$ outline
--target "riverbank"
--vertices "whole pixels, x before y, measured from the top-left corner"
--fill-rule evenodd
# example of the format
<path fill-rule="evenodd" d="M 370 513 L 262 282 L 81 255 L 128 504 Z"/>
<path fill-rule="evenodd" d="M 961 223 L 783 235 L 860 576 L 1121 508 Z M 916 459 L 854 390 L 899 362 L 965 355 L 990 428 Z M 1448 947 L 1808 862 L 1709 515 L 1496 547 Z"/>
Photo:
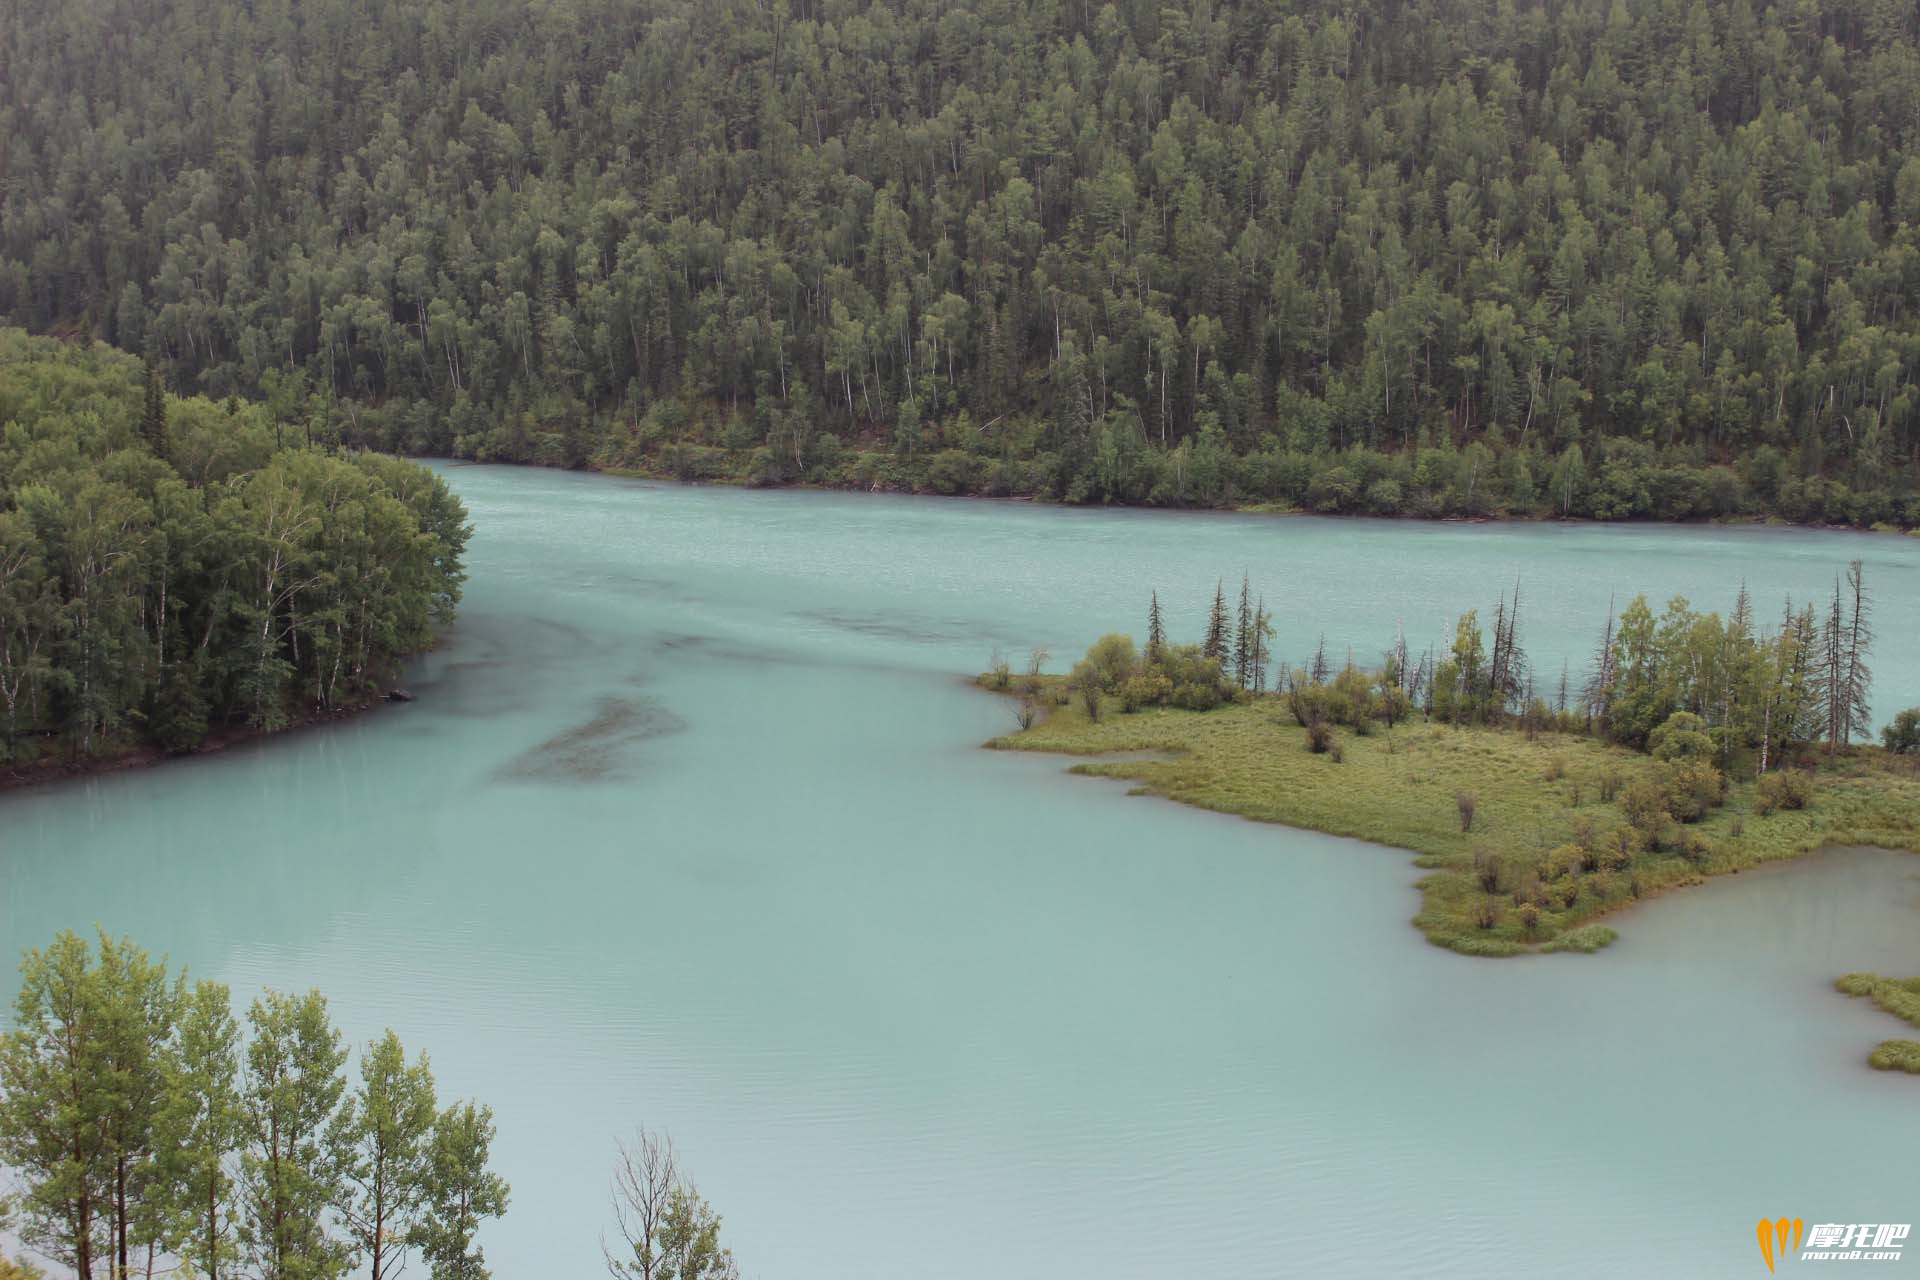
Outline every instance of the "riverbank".
<path fill-rule="evenodd" d="M 111 753 L 90 757 L 44 760 L 27 763 L 0 764 L 0 795 L 33 787 L 97 777 L 215 753 L 272 738 L 282 738 L 326 724 L 356 718 L 388 703 L 410 701 L 411 697 L 396 690 L 370 695 L 363 699 L 322 710 L 314 710 L 277 729 L 269 730 L 240 725 L 228 726 L 213 731 L 190 752 L 168 752 L 147 744 L 133 745 Z"/>
<path fill-rule="evenodd" d="M 1888 520 L 1857 521 L 1793 517 L 1758 509 L 1729 512 L 1690 510 L 1646 511 L 1610 518 L 1560 513 L 1545 509 L 1423 510 L 1253 497 L 1211 501 L 1075 501 L 1058 498 L 1037 488 L 1010 487 L 1003 483 L 952 483 L 931 479 L 925 466 L 915 468 L 889 454 L 862 451 L 851 456 L 874 464 L 858 465 L 824 476 L 768 478 L 730 460 L 709 465 L 689 466 L 649 460 L 616 464 L 587 464 L 583 469 L 613 477 L 692 485 L 713 485 L 742 489 L 774 489 L 1024 502 L 1067 507 L 1113 507 L 1174 512 L 1280 516 L 1328 516 L 1448 524 L 1522 523 L 1579 525 L 1654 524 L 1779 527 L 1840 532 L 1888 534 L 1920 538 L 1920 525 Z M 537 462 L 505 465 L 543 465 Z"/>
<path fill-rule="evenodd" d="M 1360 735 L 1341 732 L 1338 753 L 1314 753 L 1278 697 L 1269 695 L 1203 712 L 1161 707 L 1123 714 L 1116 699 L 1093 722 L 1080 707 L 1043 698 L 1047 715 L 1029 728 L 989 740 L 987 747 L 1091 757 L 1072 772 L 1134 781 L 1137 792 L 1244 817 L 1390 845 L 1417 853 L 1423 905 L 1413 922 L 1433 944 L 1471 955 L 1506 956 L 1538 951 L 1595 951 L 1614 939 L 1605 917 L 1637 902 L 1724 875 L 1844 843 L 1920 851 L 1920 770 L 1874 748 L 1857 749 L 1820 768 L 1806 808 L 1756 806 L 1754 782 L 1732 784 L 1725 804 L 1690 826 L 1680 848 L 1647 849 L 1621 837 L 1627 825 L 1616 797 L 1657 766 L 1650 757 L 1581 736 L 1410 722 Z"/>

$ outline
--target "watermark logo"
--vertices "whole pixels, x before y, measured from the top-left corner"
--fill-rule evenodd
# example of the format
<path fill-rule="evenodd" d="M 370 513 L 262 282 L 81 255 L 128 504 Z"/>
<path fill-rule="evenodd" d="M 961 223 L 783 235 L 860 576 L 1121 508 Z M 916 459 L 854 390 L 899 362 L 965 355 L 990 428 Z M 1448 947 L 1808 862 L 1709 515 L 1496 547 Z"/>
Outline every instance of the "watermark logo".
<path fill-rule="evenodd" d="M 1757 1226 L 1758 1243 L 1770 1273 L 1776 1271 L 1776 1262 L 1795 1257 L 1802 1261 L 1898 1261 L 1911 1224 L 1817 1224 L 1807 1230 L 1802 1219 L 1783 1217 L 1773 1221 L 1761 1220 Z"/>

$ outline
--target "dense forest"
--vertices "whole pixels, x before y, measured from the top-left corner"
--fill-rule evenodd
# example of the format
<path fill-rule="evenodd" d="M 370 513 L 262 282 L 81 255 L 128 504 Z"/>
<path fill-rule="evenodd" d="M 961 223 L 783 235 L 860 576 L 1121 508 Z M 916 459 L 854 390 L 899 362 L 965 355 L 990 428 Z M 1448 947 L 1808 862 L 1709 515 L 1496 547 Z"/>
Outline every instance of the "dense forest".
<path fill-rule="evenodd" d="M 0 762 L 112 754 L 137 745 L 188 751 L 225 724 L 271 729 L 365 697 L 400 656 L 426 649 L 460 598 L 465 510 L 441 480 L 417 463 L 364 452 L 338 453 L 286 430 L 265 408 L 240 401 L 169 397 L 137 359 L 102 345 L 57 342 L 0 329 Z"/>
<path fill-rule="evenodd" d="M 348 445 L 712 477 L 1177 504 L 1278 503 L 1338 512 L 1692 517 L 1770 514 L 1793 520 L 1920 524 L 1920 13 L 1909 0 L 1323 0 L 1004 4 L 790 0 L 369 0 L 18 1 L 0 15 L 0 316 L 41 331 L 91 334 L 155 360 L 177 391 L 261 397 L 274 427 Z"/>

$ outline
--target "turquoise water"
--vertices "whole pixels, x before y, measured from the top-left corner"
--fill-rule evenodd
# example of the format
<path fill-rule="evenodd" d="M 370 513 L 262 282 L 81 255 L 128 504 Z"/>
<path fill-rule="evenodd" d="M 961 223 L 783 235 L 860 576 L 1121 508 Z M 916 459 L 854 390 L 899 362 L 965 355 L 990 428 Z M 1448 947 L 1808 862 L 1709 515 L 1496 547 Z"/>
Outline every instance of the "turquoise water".
<path fill-rule="evenodd" d="M 597 1276 L 613 1139 L 638 1124 L 670 1130 L 750 1275 L 770 1277 L 1499 1276 L 1753 1276 L 1760 1215 L 1844 1222 L 1912 1221 L 1919 1213 L 1920 1081 L 1866 1070 L 1865 1053 L 1900 1024 L 1827 986 L 1848 969 L 1920 974 L 1920 857 L 1857 850 L 1729 879 L 1639 909 L 1601 956 L 1476 962 L 1427 946 L 1410 926 L 1417 873 L 1404 853 L 1186 810 L 1063 773 L 1064 762 L 976 749 L 1012 723 L 1004 705 L 964 683 L 996 647 L 1075 652 L 1105 629 L 1143 629 L 1146 592 L 1157 586 L 1177 637 L 1197 633 L 1215 578 L 1250 571 L 1279 613 L 1279 652 L 1377 655 L 1402 619 L 1416 645 L 1521 580 L 1524 638 L 1542 672 L 1587 661 L 1612 593 L 1678 594 L 1723 608 L 1744 578 L 1769 618 L 1785 592 L 1813 598 L 1857 555 L 1879 595 L 1878 709 L 1920 703 L 1920 541 L 1801 531 L 1437 525 L 1057 510 L 1023 505 L 679 488 L 530 470 L 451 467 L 478 528 L 460 626 L 409 678 L 418 702 L 217 756 L 0 799 L 0 947 L 9 952 L 96 921 L 237 987 L 319 985 L 356 1040 L 389 1026 L 430 1051 L 443 1091 L 492 1103 L 514 1212 L 484 1238 L 501 1278 Z"/>

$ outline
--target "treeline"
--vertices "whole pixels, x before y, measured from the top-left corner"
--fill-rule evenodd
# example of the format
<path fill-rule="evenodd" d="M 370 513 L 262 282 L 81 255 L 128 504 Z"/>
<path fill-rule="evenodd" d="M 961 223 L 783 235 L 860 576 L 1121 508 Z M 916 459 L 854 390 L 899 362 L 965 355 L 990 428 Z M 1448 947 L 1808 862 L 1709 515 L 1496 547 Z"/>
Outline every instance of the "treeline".
<path fill-rule="evenodd" d="M 1589 670 L 1538 673 L 1522 642 L 1522 590 L 1500 596 L 1488 630 L 1475 610 L 1459 616 L 1449 644 L 1411 648 L 1402 629 L 1374 665 L 1362 665 L 1352 653 L 1330 659 L 1323 639 L 1302 663 L 1270 666 L 1273 617 L 1244 576 L 1236 610 L 1219 582 L 1198 645 L 1170 643 L 1156 591 L 1149 602 L 1144 653 L 1125 635 L 1105 635 L 1071 670 L 1064 685 L 1096 720 L 1111 697 L 1127 712 L 1158 704 L 1200 710 L 1262 694 L 1270 684 L 1302 726 L 1338 725 L 1363 734 L 1416 713 L 1438 722 L 1590 734 L 1634 750 L 1671 753 L 1683 732 L 1689 753 L 1762 775 L 1817 748 L 1831 755 L 1871 736 L 1872 601 L 1859 560 L 1836 578 L 1832 597 L 1818 605 L 1785 603 L 1776 625 L 1760 622 L 1744 585 L 1725 619 L 1676 597 L 1657 615 L 1642 596 L 1607 618 Z M 1882 734 L 1886 750 L 1920 754 L 1920 708 L 1895 715 Z M 1045 654 L 1037 650 L 1028 666 L 1024 695 L 1037 698 Z M 1004 690 L 1013 682 L 1007 662 L 996 658 L 991 683 Z"/>
<path fill-rule="evenodd" d="M 425 1 L 421 3 L 22 0 L 0 17 L 0 314 L 30 327 L 92 333 L 160 361 L 173 386 L 210 396 L 259 395 L 279 427 L 353 445 L 716 477 L 1175 504 L 1270 502 L 1379 514 L 1544 514 L 1601 518 L 1779 515 L 1791 520 L 1920 523 L 1920 15 L 1901 0 L 1582 0 L 1546 6 L 1464 1 L 958 6 L 914 0 Z"/>
<path fill-rule="evenodd" d="M 435 1280 L 486 1280 L 489 1274 L 474 1237 L 482 1221 L 505 1214 L 510 1188 L 487 1167 L 494 1128 L 491 1109 L 464 1101 L 440 1108 L 426 1056 L 410 1059 L 391 1030 L 359 1052 L 357 1084 L 348 1080 L 349 1051 L 320 994 L 266 993 L 248 1008 L 243 1031 L 224 985 L 174 974 L 131 942 L 102 935 L 96 950 L 70 931 L 23 960 L 13 1028 L 0 1042 L 0 1161 L 21 1185 L 16 1229 L 24 1241 L 84 1280 L 149 1276 L 182 1268 L 210 1280 L 243 1274 L 263 1280 L 333 1280 L 364 1264 L 375 1279 L 396 1274 L 416 1249 Z"/>
<path fill-rule="evenodd" d="M 274 423 L 269 410 L 234 399 L 172 398 L 134 358 L 95 344 L 66 344 L 0 329 L 0 763 L 66 755 L 95 756 L 137 745 L 189 751 L 216 727 L 243 723 L 268 730 L 366 696 L 400 657 L 426 649 L 460 598 L 465 511 L 443 482 L 416 463 L 363 452 L 340 453 Z"/>

